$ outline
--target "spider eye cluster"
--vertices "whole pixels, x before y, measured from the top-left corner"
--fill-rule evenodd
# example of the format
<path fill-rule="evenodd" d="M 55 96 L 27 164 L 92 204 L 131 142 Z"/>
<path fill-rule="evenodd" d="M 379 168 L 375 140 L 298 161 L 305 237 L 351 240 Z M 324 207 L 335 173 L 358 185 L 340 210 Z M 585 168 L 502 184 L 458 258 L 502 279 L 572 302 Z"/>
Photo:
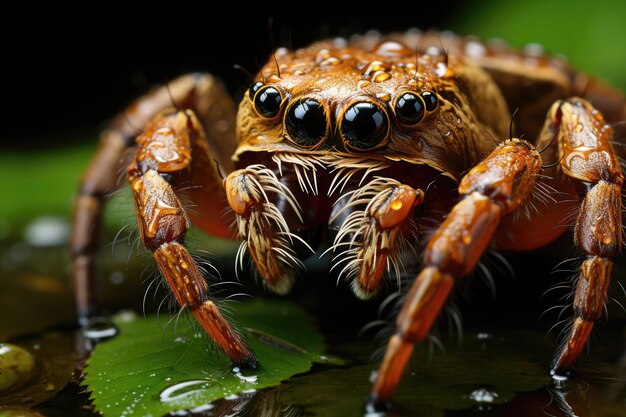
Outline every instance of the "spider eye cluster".
<path fill-rule="evenodd" d="M 257 82 L 249 88 L 249 96 L 258 115 L 267 119 L 274 119 L 280 114 L 282 109 L 286 107 L 283 124 L 287 137 L 302 148 L 313 149 L 329 136 L 331 129 L 329 105 L 323 100 L 312 97 L 297 98 L 289 103 L 280 87 Z M 345 149 L 356 151 L 366 151 L 382 147 L 389 134 L 391 123 L 387 105 L 365 97 L 348 104 L 344 111 L 337 115 L 337 131 Z M 405 91 L 398 94 L 390 106 L 398 123 L 405 126 L 413 126 L 418 124 L 429 114 L 435 111 L 439 104 L 437 95 L 430 91 L 421 92 Z"/>

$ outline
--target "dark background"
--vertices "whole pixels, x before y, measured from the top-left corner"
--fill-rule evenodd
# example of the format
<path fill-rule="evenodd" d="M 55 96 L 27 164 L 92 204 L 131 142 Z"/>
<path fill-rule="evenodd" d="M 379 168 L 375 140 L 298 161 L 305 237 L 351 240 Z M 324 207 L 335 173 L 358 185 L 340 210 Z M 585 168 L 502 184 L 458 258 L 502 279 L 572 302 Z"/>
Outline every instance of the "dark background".
<path fill-rule="evenodd" d="M 412 28 L 446 28 L 456 13 L 451 12 L 462 2 L 454 0 L 445 2 L 451 13 L 422 14 L 418 13 L 369 14 L 349 17 L 339 13 L 315 15 L 309 13 L 307 4 L 298 15 L 260 12 L 209 18 L 206 12 L 195 12 L 189 4 L 185 10 L 155 11 L 143 17 L 126 15 L 119 10 L 105 10 L 97 18 L 83 19 L 40 17 L 41 21 L 29 20 L 23 29 L 17 32 L 4 30 L 5 78 L 3 100 L 11 109 L 9 120 L 0 125 L 0 137 L 5 147 L 53 146 L 75 140 L 80 133 L 99 127 L 133 98 L 144 92 L 152 85 L 161 83 L 186 72 L 197 70 L 209 71 L 223 79 L 234 94 L 250 82 L 246 72 L 232 68 L 236 64 L 254 73 L 277 46 L 302 46 L 323 37 L 348 35 L 375 28 L 384 32 Z M 211 22 L 220 21 L 220 27 Z"/>
<path fill-rule="evenodd" d="M 0 143 L 6 149 L 55 146 L 92 138 L 108 119 L 152 85 L 162 83 L 182 73 L 198 70 L 211 72 L 223 79 L 234 94 L 249 82 L 246 73 L 232 69 L 237 64 L 254 73 L 276 46 L 300 47 L 322 37 L 347 36 L 374 28 L 384 32 L 405 30 L 412 27 L 450 29 L 462 34 L 476 34 L 482 37 L 500 37 L 518 46 L 530 42 L 542 43 L 550 53 L 566 53 L 576 66 L 607 79 L 624 88 L 626 60 L 625 4 L 619 0 L 598 0 L 592 3 L 583 0 L 525 1 L 449 0 L 444 2 L 411 2 L 407 6 L 386 1 L 369 8 L 355 2 L 345 3 L 350 13 L 338 12 L 332 3 L 310 2 L 290 3 L 289 8 L 283 5 L 259 3 L 251 7 L 232 2 L 220 4 L 228 9 L 220 13 L 211 9 L 212 3 L 206 2 L 199 5 L 183 2 L 167 4 L 165 8 L 145 5 L 133 13 L 128 5 L 89 3 L 88 7 L 36 6 L 24 3 L 14 5 L 23 11 L 3 14 L 4 22 L 0 27 L 0 65 L 3 80 L 0 96 L 6 110 L 0 128 Z"/>

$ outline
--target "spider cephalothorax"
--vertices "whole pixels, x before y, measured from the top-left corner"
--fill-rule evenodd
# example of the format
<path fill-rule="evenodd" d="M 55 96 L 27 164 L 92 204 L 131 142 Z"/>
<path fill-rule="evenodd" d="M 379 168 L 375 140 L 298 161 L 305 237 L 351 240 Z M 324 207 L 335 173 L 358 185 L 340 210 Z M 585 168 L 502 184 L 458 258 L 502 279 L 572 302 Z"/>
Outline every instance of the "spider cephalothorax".
<path fill-rule="evenodd" d="M 366 300 L 378 291 L 384 278 L 398 279 L 406 262 L 423 268 L 413 281 L 370 395 L 377 406 L 390 399 L 415 344 L 424 338 L 456 281 L 471 272 L 488 246 L 516 250 L 545 246 L 565 231 L 562 226 L 573 206 L 580 206 L 574 229 L 575 242 L 584 257 L 577 282 L 571 331 L 552 364 L 555 372 L 572 366 L 604 308 L 613 260 L 621 246 L 621 189 L 623 176 L 611 142 L 614 133 L 601 114 L 613 121 L 625 117 L 625 98 L 560 62 L 533 52 L 532 56 L 468 39 L 430 33 L 410 32 L 386 37 L 371 35 L 321 42 L 297 51 L 278 50 L 261 70 L 240 103 L 238 112 L 219 84 L 209 75 L 193 74 L 178 79 L 140 99 L 104 133 L 101 148 L 83 180 L 76 206 L 72 246 L 75 286 L 81 318 L 92 313 L 92 263 L 96 240 L 91 230 L 99 220 L 102 199 L 117 186 L 113 174 L 126 148 L 136 149 L 127 173 L 134 195 L 140 233 L 180 305 L 188 308 L 225 353 L 237 364 L 256 368 L 258 361 L 221 314 L 200 271 L 183 244 L 190 223 L 217 236 L 229 235 L 221 214 L 226 208 L 234 212 L 236 236 L 242 241 L 237 264 L 248 251 L 263 283 L 276 293 L 287 293 L 303 267 L 302 259 L 312 255 L 323 241 L 334 255 L 332 267 L 349 280 L 356 295 Z M 176 195 L 184 187 L 197 209 L 188 214 Z M 511 108 L 518 108 L 515 132 L 527 140 L 510 137 Z M 125 118 L 146 128 L 135 140 Z M 426 240 L 422 219 L 438 223 Z M 172 100 L 183 110 L 167 110 Z M 546 189 L 556 193 L 536 199 Z"/>

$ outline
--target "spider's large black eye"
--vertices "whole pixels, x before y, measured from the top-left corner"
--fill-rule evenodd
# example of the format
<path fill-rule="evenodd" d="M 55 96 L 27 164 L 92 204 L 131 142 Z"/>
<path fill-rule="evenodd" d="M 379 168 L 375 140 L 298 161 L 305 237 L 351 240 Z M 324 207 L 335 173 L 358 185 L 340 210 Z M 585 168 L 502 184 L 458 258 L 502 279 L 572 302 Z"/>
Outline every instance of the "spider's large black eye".
<path fill-rule="evenodd" d="M 438 98 L 433 92 L 427 91 L 420 94 L 425 103 L 426 109 L 427 111 L 431 112 L 435 110 L 438 106 Z"/>
<path fill-rule="evenodd" d="M 308 98 L 300 100 L 292 104 L 287 112 L 286 121 L 286 125 L 292 140 L 298 144 L 307 147 L 313 146 L 326 136 L 327 126 L 327 121 L 324 107 L 316 100 Z"/>
<path fill-rule="evenodd" d="M 425 110 L 425 104 L 423 99 L 417 94 L 410 92 L 406 92 L 397 99 L 395 105 L 395 113 L 398 119 L 403 123 L 409 125 L 413 125 L 419 123 L 424 116 Z"/>
<path fill-rule="evenodd" d="M 375 104 L 368 102 L 357 102 L 351 106 L 345 111 L 341 125 L 341 131 L 347 146 L 359 150 L 367 150 L 375 147 L 386 137 L 388 129 L 388 117 L 385 111 Z"/>
<path fill-rule="evenodd" d="M 281 94 L 275 87 L 268 86 L 257 91 L 254 100 L 254 105 L 257 112 L 262 116 L 268 118 L 273 118 L 279 113 L 282 100 Z"/>
<path fill-rule="evenodd" d="M 250 99 L 253 100 L 256 93 L 264 84 L 261 82 L 257 82 L 253 84 L 252 84 L 249 89 L 248 91 Z"/>

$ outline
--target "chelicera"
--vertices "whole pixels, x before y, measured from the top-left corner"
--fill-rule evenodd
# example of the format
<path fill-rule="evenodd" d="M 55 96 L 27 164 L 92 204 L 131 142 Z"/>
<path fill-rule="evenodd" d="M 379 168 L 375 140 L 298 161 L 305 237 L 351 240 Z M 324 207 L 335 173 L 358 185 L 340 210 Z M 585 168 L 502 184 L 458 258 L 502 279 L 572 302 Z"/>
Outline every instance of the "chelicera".
<path fill-rule="evenodd" d="M 294 52 L 280 48 L 261 70 L 237 109 L 218 82 L 208 74 L 189 74 L 149 93 L 132 105 L 104 131 L 100 148 L 82 181 L 74 215 L 72 246 L 74 282 L 80 317 L 86 318 L 93 313 L 93 259 L 103 199 L 118 187 L 115 175 L 128 148 L 134 156 L 126 171 L 134 196 L 139 232 L 179 304 L 189 309 L 208 334 L 238 367 L 262 366 L 221 314 L 199 269 L 185 247 L 184 236 L 191 224 L 209 233 L 228 238 L 230 224 L 223 222 L 222 211 L 234 212 L 236 237 L 242 241 L 237 263 L 248 252 L 263 283 L 273 292 L 287 294 L 303 270 L 303 260 L 325 244 L 334 256 L 333 266 L 349 281 L 357 297 L 368 300 L 380 289 L 382 279 L 396 279 L 406 263 L 422 266 L 410 288 L 371 391 L 372 404 L 379 407 L 390 400 L 415 344 L 425 337 L 456 282 L 471 272 L 486 249 L 523 250 L 542 247 L 564 233 L 569 213 L 575 210 L 574 239 L 582 258 L 573 301 L 572 327 L 552 363 L 553 373 L 569 369 L 580 354 L 606 302 L 612 266 L 622 244 L 621 194 L 623 175 L 611 142 L 614 135 L 610 123 L 625 119 L 625 97 L 556 59 L 470 39 L 434 33 L 409 32 L 385 37 L 374 35 L 320 42 Z M 196 207 L 188 212 L 176 195 L 183 186 Z M 515 136 L 509 136 L 509 123 L 516 108 Z M 438 225 L 426 236 L 425 220 Z M 143 126 L 143 132 L 136 138 L 132 126 Z M 443 42 L 449 53 L 438 48 Z"/>

